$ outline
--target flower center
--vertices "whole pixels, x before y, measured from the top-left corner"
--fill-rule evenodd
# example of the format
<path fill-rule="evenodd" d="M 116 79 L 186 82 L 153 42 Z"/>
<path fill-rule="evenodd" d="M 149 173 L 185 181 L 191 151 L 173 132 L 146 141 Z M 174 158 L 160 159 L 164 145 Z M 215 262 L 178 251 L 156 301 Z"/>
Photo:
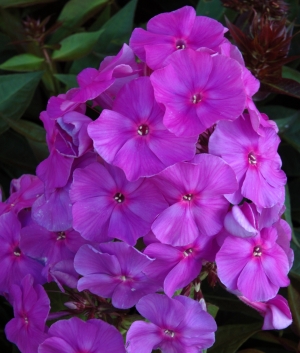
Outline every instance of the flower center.
<path fill-rule="evenodd" d="M 260 257 L 262 254 L 262 250 L 260 246 L 255 246 L 253 250 L 253 255 L 256 257 Z"/>
<path fill-rule="evenodd" d="M 183 253 L 185 257 L 187 257 L 191 254 L 193 253 L 193 249 L 191 248 L 186 250 L 183 252 Z"/>
<path fill-rule="evenodd" d="M 114 200 L 119 203 L 120 203 L 124 202 L 125 198 L 123 194 L 121 193 L 116 193 L 114 196 Z"/>
<path fill-rule="evenodd" d="M 137 131 L 139 135 L 143 136 L 148 134 L 149 132 L 149 127 L 147 125 L 143 124 L 139 126 Z"/>
<path fill-rule="evenodd" d="M 255 152 L 250 152 L 248 155 L 248 160 L 249 164 L 254 165 L 258 164 L 257 163 L 257 159 L 254 153 Z"/>
<path fill-rule="evenodd" d="M 175 45 L 177 50 L 184 49 L 186 48 L 186 44 L 185 41 L 184 41 L 180 39 L 181 40 L 177 40 Z"/>
<path fill-rule="evenodd" d="M 14 250 L 13 254 L 17 257 L 20 257 L 21 253 L 21 249 L 20 251 L 19 247 L 16 247 Z"/>
<path fill-rule="evenodd" d="M 193 195 L 191 194 L 187 194 L 183 196 L 183 200 L 187 201 L 191 201 L 193 197 Z"/>
<path fill-rule="evenodd" d="M 169 330 L 165 329 L 167 330 L 164 330 L 165 335 L 169 336 L 173 338 L 175 335 L 175 333 L 173 331 Z"/>
<path fill-rule="evenodd" d="M 199 104 L 197 103 L 201 102 L 202 98 L 200 93 L 196 93 L 192 96 L 192 100 L 191 98 L 193 104 Z"/>
<path fill-rule="evenodd" d="M 66 237 L 65 232 L 62 231 L 57 233 L 58 235 L 56 239 L 59 240 L 64 240 Z"/>

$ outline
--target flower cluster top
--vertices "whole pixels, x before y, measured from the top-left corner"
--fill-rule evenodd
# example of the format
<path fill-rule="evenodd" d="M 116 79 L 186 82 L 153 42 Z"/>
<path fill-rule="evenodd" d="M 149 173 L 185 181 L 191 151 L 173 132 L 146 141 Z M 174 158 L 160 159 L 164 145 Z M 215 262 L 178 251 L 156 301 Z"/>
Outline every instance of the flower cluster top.
<path fill-rule="evenodd" d="M 293 263 L 293 253 L 290 247 L 291 229 L 281 216 L 284 211 L 284 187 L 286 179 L 277 150 L 280 141 L 276 124 L 258 111 L 252 98 L 259 88 L 259 83 L 245 66 L 241 52 L 224 37 L 227 30 L 221 23 L 207 17 L 197 16 L 193 7 L 186 6 L 176 11 L 158 15 L 148 22 L 147 29 L 134 29 L 128 45 L 124 44 L 118 55 L 104 58 L 98 69 L 86 68 L 77 77 L 79 87 L 51 99 L 41 117 L 45 127 L 50 156 L 37 167 L 37 176 L 25 175 L 12 182 L 10 199 L 0 204 L 0 262 L 1 266 L 0 291 L 14 307 L 15 318 L 6 325 L 7 338 L 17 344 L 22 353 L 92 352 L 99 353 L 149 353 L 156 348 L 165 353 L 197 353 L 213 345 L 216 323 L 207 311 L 200 287 L 203 278 L 214 273 L 213 285 L 217 281 L 264 317 L 263 329 L 281 329 L 291 324 L 291 315 L 286 300 L 278 294 L 279 288 L 289 285 L 288 273 Z M 53 281 L 70 298 L 63 312 L 50 313 L 49 299 L 42 285 Z M 129 326 L 124 346 L 119 323 L 130 316 L 129 309 L 135 306 L 140 317 Z M 56 321 L 49 329 L 45 324 L 47 320 L 57 319 L 70 314 L 70 319 Z M 89 116 L 95 116 L 95 110 L 99 116 L 94 122 Z"/>

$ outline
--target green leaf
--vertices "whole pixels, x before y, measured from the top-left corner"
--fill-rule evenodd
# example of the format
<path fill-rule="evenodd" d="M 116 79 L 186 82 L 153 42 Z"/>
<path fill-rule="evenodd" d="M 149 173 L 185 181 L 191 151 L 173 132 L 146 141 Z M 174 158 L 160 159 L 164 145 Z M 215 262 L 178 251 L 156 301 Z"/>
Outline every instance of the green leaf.
<path fill-rule="evenodd" d="M 263 351 L 255 349 L 244 349 L 246 350 L 241 350 L 237 352 L 239 353 L 264 353 Z"/>
<path fill-rule="evenodd" d="M 287 129 L 283 132 L 282 136 L 285 141 L 286 141 L 291 145 L 299 152 L 300 152 L 300 110 L 293 116 L 297 118 L 291 123 L 293 124 L 288 124 L 288 125 Z"/>
<path fill-rule="evenodd" d="M 99 37 L 103 33 L 103 29 L 96 32 L 91 32 L 77 33 L 66 38 L 61 41 L 61 48 L 53 52 L 52 57 L 53 60 L 69 61 L 83 57 L 91 52 Z"/>
<path fill-rule="evenodd" d="M 0 133 L 2 133 L 8 129 L 7 123 L 1 119 L 2 115 L 5 119 L 18 120 L 23 114 L 26 109 L 29 105 L 33 96 L 35 90 L 44 72 L 36 72 L 32 73 L 16 74 L 0 76 Z"/>
<path fill-rule="evenodd" d="M 283 66 L 282 69 L 282 77 L 285 78 L 290 79 L 296 81 L 300 83 L 300 73 L 299 71 L 287 66 Z"/>
<path fill-rule="evenodd" d="M 98 13 L 103 6 L 109 1 L 107 0 L 90 0 L 86 1 L 80 0 L 69 0 L 66 4 L 62 10 L 56 22 L 62 22 L 62 27 L 55 32 L 51 38 L 50 43 L 56 43 L 60 41 L 71 34 L 74 33 L 74 29 L 78 28 L 90 18 Z"/>
<path fill-rule="evenodd" d="M 294 80 L 286 78 L 281 78 L 279 81 L 273 84 L 269 83 L 262 82 L 264 86 L 272 92 L 280 94 L 287 95 L 297 98 L 300 98 L 300 83 Z"/>
<path fill-rule="evenodd" d="M 225 9 L 222 4 L 223 3 L 219 0 L 199 0 L 196 10 L 197 15 L 207 16 L 213 18 L 217 20 L 220 20 L 223 16 Z"/>
<path fill-rule="evenodd" d="M 290 177 L 300 177 L 300 153 L 289 144 L 287 142 L 283 141 L 282 141 L 279 146 L 279 154 L 281 157 L 283 163 L 282 168 L 289 178 Z"/>
<path fill-rule="evenodd" d="M 4 70 L 15 71 L 32 71 L 41 70 L 44 59 L 31 54 L 21 54 L 12 57 L 5 62 L 0 65 L 0 69 Z"/>
<path fill-rule="evenodd" d="M 288 185 L 285 185 L 285 205 L 286 209 L 284 215 L 285 220 L 287 221 L 291 228 L 292 232 L 292 238 L 295 244 L 300 248 L 300 245 L 296 237 L 295 236 L 293 229 L 293 225 L 291 215 L 291 210 L 290 195 Z"/>
<path fill-rule="evenodd" d="M 70 74 L 55 74 L 54 76 L 61 82 L 67 86 L 67 89 L 69 89 L 73 87 L 78 87 L 78 84 L 76 79 L 76 75 Z"/>
<path fill-rule="evenodd" d="M 28 139 L 38 142 L 45 143 L 46 139 L 45 138 L 45 130 L 40 126 L 32 122 L 24 120 L 16 120 L 18 121 L 10 120 L 2 117 L 9 126 L 12 129 Z"/>
<path fill-rule="evenodd" d="M 98 53 L 115 53 L 119 51 L 121 46 L 124 42 L 128 42 L 132 31 L 133 25 L 133 21 L 137 0 L 132 0 L 105 23 L 102 27 L 105 31 L 105 35 L 100 37 L 94 49 Z"/>
<path fill-rule="evenodd" d="M 11 130 L 8 130 L 0 136 L 0 164 L 2 167 L 5 165 L 13 170 L 18 171 L 17 175 L 13 172 L 14 177 L 19 177 L 21 174 L 28 173 L 34 174 L 37 165 L 37 161 L 28 143 L 24 137 Z"/>
<path fill-rule="evenodd" d="M 216 342 L 212 347 L 208 349 L 208 353 L 235 353 L 240 346 L 249 338 L 261 329 L 261 323 L 254 323 L 256 324 L 244 325 L 232 325 L 222 326 L 218 327 L 216 334 Z"/>
<path fill-rule="evenodd" d="M 299 278 L 293 277 L 290 273 L 290 277 L 291 283 L 288 288 L 288 301 L 290 309 L 292 313 L 293 320 L 292 327 L 295 332 L 299 337 L 300 335 L 300 304 L 299 306 L 300 300 L 300 283 L 298 279 Z"/>
<path fill-rule="evenodd" d="M 6 8 L 9 7 L 23 7 L 31 5 L 40 4 L 49 3 L 57 1 L 58 0 L 0 0 L 0 7 Z"/>
<path fill-rule="evenodd" d="M 263 113 L 267 114 L 270 119 L 275 120 L 280 132 L 283 132 L 290 128 L 294 122 L 295 123 L 300 117 L 300 112 L 295 109 L 285 107 L 277 105 L 267 105 L 265 106 L 259 107 L 259 110 Z"/>
<path fill-rule="evenodd" d="M 207 304 L 207 312 L 214 318 L 216 318 L 216 316 L 219 310 L 219 307 L 215 305 L 208 303 Z"/>

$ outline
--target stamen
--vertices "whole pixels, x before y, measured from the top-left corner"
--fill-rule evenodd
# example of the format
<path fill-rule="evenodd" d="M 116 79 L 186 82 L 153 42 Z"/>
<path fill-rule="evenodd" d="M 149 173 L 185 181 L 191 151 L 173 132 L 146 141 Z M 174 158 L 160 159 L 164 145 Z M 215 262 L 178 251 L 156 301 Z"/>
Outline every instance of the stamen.
<path fill-rule="evenodd" d="M 63 232 L 58 232 L 57 235 L 58 233 L 58 237 L 55 239 L 60 240 L 62 240 L 66 238 L 65 232 L 61 231 Z"/>
<path fill-rule="evenodd" d="M 177 40 L 175 45 L 177 50 L 184 49 L 186 48 L 186 43 L 182 40 Z"/>
<path fill-rule="evenodd" d="M 186 250 L 183 252 L 183 253 L 185 257 L 188 257 L 192 252 L 193 254 L 193 249 L 191 248 Z"/>
<path fill-rule="evenodd" d="M 248 155 L 248 160 L 249 164 L 254 165 L 258 164 L 257 163 L 257 159 L 254 153 L 255 152 L 250 152 Z"/>
<path fill-rule="evenodd" d="M 175 335 L 176 334 L 172 331 L 170 330 L 165 329 L 167 330 L 164 330 L 164 333 L 169 336 L 173 338 Z"/>
<path fill-rule="evenodd" d="M 116 193 L 114 196 L 114 200 L 119 203 L 120 203 L 124 202 L 125 198 L 123 194 L 121 193 Z"/>
<path fill-rule="evenodd" d="M 193 197 L 193 195 L 191 194 L 187 194 L 183 196 L 183 200 L 187 201 L 191 201 Z"/>
<path fill-rule="evenodd" d="M 260 257 L 262 255 L 262 251 L 260 246 L 255 246 L 257 247 L 254 247 L 253 251 L 253 255 L 256 257 Z"/>
<path fill-rule="evenodd" d="M 143 124 L 144 125 L 140 125 L 137 131 L 139 135 L 143 136 L 148 134 L 149 132 L 149 128 L 148 126 Z"/>
<path fill-rule="evenodd" d="M 197 103 L 201 102 L 202 98 L 200 94 L 198 93 L 197 93 L 193 95 L 192 98 L 192 102 L 193 104 L 197 104 Z"/>

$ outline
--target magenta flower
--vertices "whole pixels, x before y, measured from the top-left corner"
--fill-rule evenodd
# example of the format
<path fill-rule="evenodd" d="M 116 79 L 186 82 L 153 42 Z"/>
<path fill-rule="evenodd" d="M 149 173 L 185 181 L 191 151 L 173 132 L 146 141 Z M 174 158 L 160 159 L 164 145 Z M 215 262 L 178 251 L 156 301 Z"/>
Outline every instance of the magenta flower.
<path fill-rule="evenodd" d="M 223 119 L 232 120 L 237 118 L 243 111 L 245 107 L 246 96 L 242 76 L 242 68 L 240 64 L 234 60 L 221 55 L 212 56 L 205 52 L 197 52 L 187 49 L 173 53 L 168 61 L 168 65 L 160 70 L 156 70 L 150 77 L 154 90 L 156 100 L 164 105 L 166 109 L 163 121 L 165 126 L 172 132 L 179 136 L 194 136 L 203 132 L 218 121 Z"/>
<path fill-rule="evenodd" d="M 170 245 L 158 243 L 153 243 L 147 246 L 143 253 L 150 257 L 156 259 L 143 271 L 148 275 L 162 285 L 165 293 L 170 297 L 172 297 L 176 290 L 180 289 L 186 286 L 200 274 L 203 260 L 214 261 L 215 253 L 216 253 L 212 247 L 212 237 L 203 237 L 199 236 L 192 244 L 180 247 L 174 247 Z"/>
<path fill-rule="evenodd" d="M 45 280 L 41 274 L 43 267 L 42 263 L 25 255 L 20 248 L 20 237 L 21 225 L 16 215 L 11 211 L 0 216 L 0 241 L 1 245 L 0 250 L 0 293 L 7 293 L 12 284 L 19 284 L 24 277 L 28 274 L 32 275 L 37 283 L 45 284 Z"/>
<path fill-rule="evenodd" d="M 61 320 L 53 324 L 50 328 L 48 333 L 51 337 L 47 339 L 39 346 L 38 353 L 59 353 L 64 352 L 69 353 L 82 352 L 105 353 L 125 353 L 125 349 L 122 336 L 118 330 L 113 326 L 99 319 L 95 319 L 83 321 L 76 317 L 74 317 L 68 320 Z"/>
<path fill-rule="evenodd" d="M 5 333 L 8 340 L 16 344 L 22 353 L 30 353 L 37 352 L 38 346 L 48 337 L 45 324 L 50 310 L 50 301 L 43 287 L 38 284 L 34 284 L 34 281 L 31 275 L 27 275 L 20 283 L 20 285 L 12 284 L 10 291 L 10 300 L 14 309 L 14 318 L 8 322 L 5 328 Z"/>
<path fill-rule="evenodd" d="M 138 57 L 148 65 L 151 69 L 155 70 L 163 67 L 168 57 L 175 51 L 187 48 L 195 50 L 202 47 L 206 47 L 216 51 L 218 47 L 224 40 L 223 34 L 227 31 L 220 23 L 213 19 L 203 16 L 197 16 L 194 7 L 186 6 L 173 12 L 160 14 L 152 18 L 147 25 L 147 32 L 139 27 L 134 30 L 130 39 L 130 46 Z"/>
<path fill-rule="evenodd" d="M 162 193 L 170 204 L 170 207 L 163 211 L 155 220 L 152 226 L 152 230 L 156 237 L 163 243 L 170 244 L 174 246 L 184 246 L 193 242 L 199 236 L 213 235 L 219 232 L 223 225 L 224 218 L 227 212 L 229 205 L 224 196 L 230 190 L 235 190 L 237 186 L 236 178 L 232 169 L 221 159 L 211 155 L 205 154 L 200 154 L 195 157 L 192 163 L 179 163 L 166 169 L 162 172 L 154 179 Z"/>
<path fill-rule="evenodd" d="M 236 174 L 240 186 L 239 190 L 232 195 L 227 195 L 228 200 L 232 203 L 237 204 L 245 197 L 253 201 L 259 207 L 265 208 L 273 206 L 282 200 L 282 196 L 286 179 L 285 173 L 281 170 L 281 160 L 277 152 L 278 145 L 280 140 L 273 128 L 260 128 L 264 130 L 264 136 L 258 135 L 253 129 L 248 115 L 245 114 L 232 122 L 226 121 L 220 121 L 210 138 L 209 143 L 209 152 L 213 154 L 221 157 L 232 167 Z"/>
<path fill-rule="evenodd" d="M 289 285 L 289 280 L 287 276 L 290 268 L 288 258 L 286 253 L 277 243 L 277 232 L 275 228 L 264 228 L 254 237 L 243 238 L 232 236 L 228 236 L 216 256 L 216 261 L 218 269 L 218 275 L 221 281 L 232 291 L 238 290 L 240 293 L 251 301 L 267 301 L 275 297 L 280 287 L 285 287 Z"/>
<path fill-rule="evenodd" d="M 284 329 L 289 326 L 292 322 L 292 315 L 289 308 L 288 303 L 286 299 L 280 295 L 275 295 L 277 296 L 273 298 L 266 302 L 252 302 L 242 296 L 238 298 L 243 301 L 243 302 L 256 310 L 264 317 L 264 321 L 263 325 L 262 330 L 271 330 L 275 329 L 280 330 Z"/>
<path fill-rule="evenodd" d="M 113 243 L 107 243 L 99 245 L 100 252 L 88 245 L 83 246 L 76 255 L 75 260 L 75 268 L 77 272 L 83 276 L 78 282 L 77 290 L 81 291 L 87 289 L 93 293 L 106 298 L 112 298 L 112 303 L 115 308 L 126 309 L 135 305 L 139 299 L 147 294 L 155 292 L 160 286 L 143 273 L 145 269 L 153 260 L 127 244 L 122 242 L 115 242 Z"/>
<path fill-rule="evenodd" d="M 183 353 L 198 352 L 211 346 L 214 342 L 214 333 L 217 328 L 214 319 L 202 308 L 201 304 L 187 297 L 182 296 L 178 296 L 172 299 L 164 295 L 154 294 L 149 294 L 141 299 L 136 306 L 137 311 L 151 322 L 135 321 L 128 331 L 126 339 L 126 346 L 128 353 L 151 353 L 152 350 L 159 349 L 164 353 Z"/>
<path fill-rule="evenodd" d="M 122 86 L 127 82 L 139 76 L 139 72 L 140 70 L 135 60 L 134 54 L 131 48 L 124 44 L 121 50 L 116 56 L 110 57 L 106 57 L 101 63 L 99 70 L 91 68 L 84 69 L 77 77 L 77 80 L 80 87 L 72 97 L 72 101 L 82 103 L 91 100 L 97 99 L 98 104 L 107 108 L 111 107 L 114 97 Z"/>
<path fill-rule="evenodd" d="M 72 210 L 74 222 L 74 228 L 86 239 L 93 241 L 105 242 L 117 238 L 122 240 L 131 245 L 135 244 L 138 238 L 148 233 L 155 218 L 161 211 L 168 206 L 164 198 L 154 185 L 151 180 L 145 179 L 140 179 L 135 182 L 128 182 L 122 170 L 116 167 L 106 164 L 93 163 L 85 168 L 75 170 L 73 182 L 70 194 L 73 206 Z"/>
<path fill-rule="evenodd" d="M 93 140 L 95 149 L 106 161 L 123 169 L 128 180 L 133 181 L 137 180 L 140 176 L 151 176 L 158 173 L 167 167 L 178 162 L 192 159 L 195 154 L 195 146 L 197 138 L 177 137 L 166 129 L 162 122 L 164 113 L 155 101 L 152 86 L 148 77 L 143 77 L 130 82 L 124 86 L 119 93 L 113 105 L 113 110 L 104 110 L 96 121 L 91 123 L 88 128 L 88 133 Z"/>
<path fill-rule="evenodd" d="M 44 189 L 43 184 L 39 178 L 33 175 L 25 174 L 20 177 L 20 178 L 12 180 L 10 188 L 10 195 L 8 199 L 4 202 L 0 202 L 0 215 L 7 212 L 12 211 L 18 214 L 22 210 L 26 208 L 30 208 L 35 201 L 37 197 L 38 197 L 42 194 Z"/>

